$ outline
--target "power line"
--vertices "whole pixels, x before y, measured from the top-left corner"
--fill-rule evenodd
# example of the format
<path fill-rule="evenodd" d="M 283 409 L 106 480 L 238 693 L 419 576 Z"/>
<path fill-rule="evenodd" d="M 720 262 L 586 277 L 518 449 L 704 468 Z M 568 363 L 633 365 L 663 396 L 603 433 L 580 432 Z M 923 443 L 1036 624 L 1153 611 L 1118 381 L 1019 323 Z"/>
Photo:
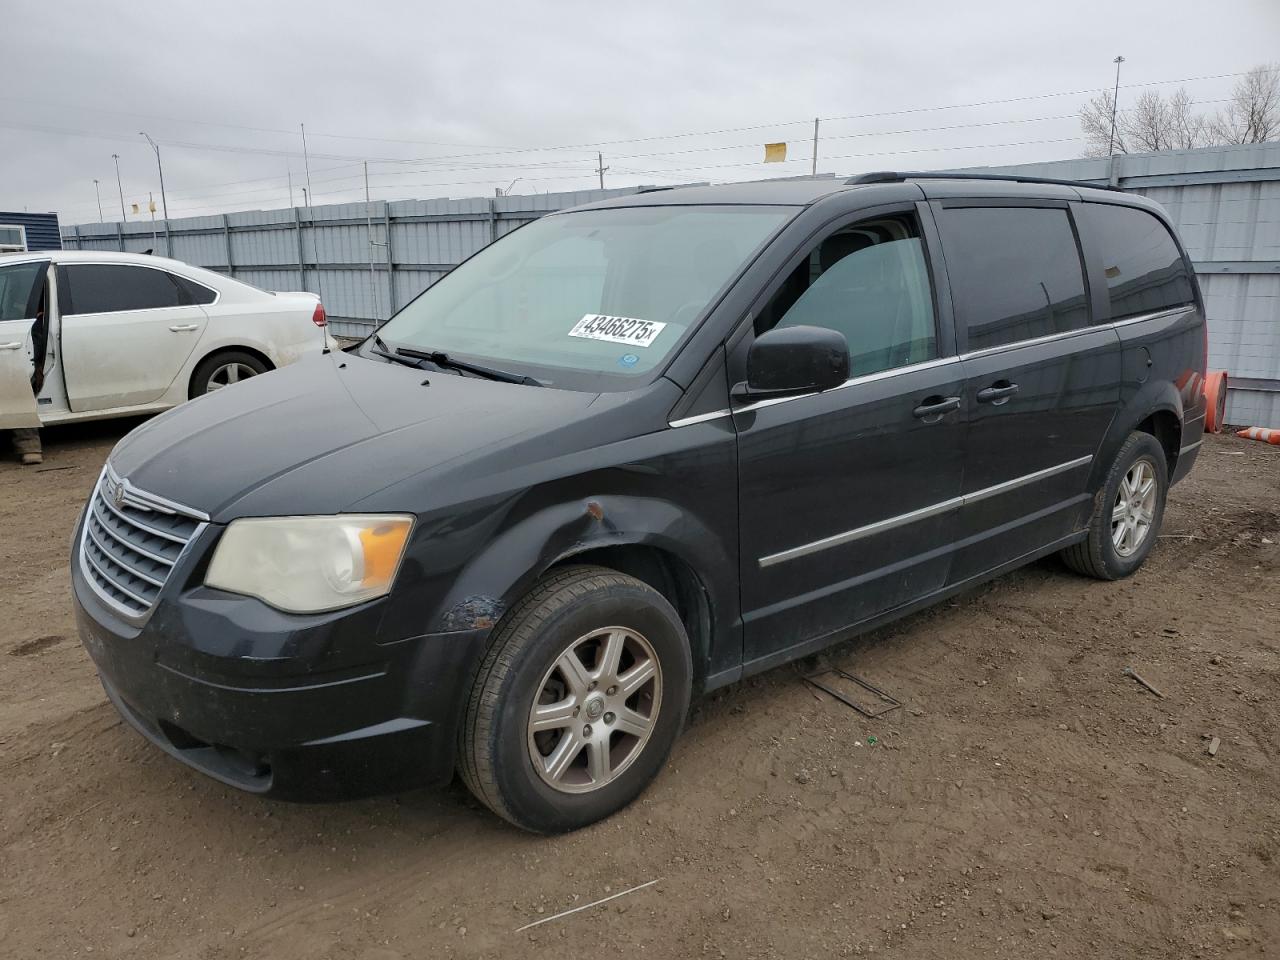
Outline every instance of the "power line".
<path fill-rule="evenodd" d="M 366 157 L 340 154 L 312 154 L 315 158 L 358 162 L 417 163 L 536 152 L 583 149 L 704 136 L 712 136 L 812 123 L 813 118 L 784 120 L 708 130 L 568 144 L 516 147 L 496 147 L 473 153 L 411 158 Z M 839 122 L 1026 102 L 1092 93 L 1096 88 L 1091 88 L 955 104 L 922 106 L 875 112 L 818 118 L 824 122 Z M 240 145 L 160 139 L 160 143 L 172 147 L 300 158 L 298 151 Z M 0 126 L 104 139 L 132 139 L 120 135 L 12 121 L 0 121 Z M 1219 74 L 1125 84 L 1122 89 L 1234 78 L 1244 73 Z M 391 142 L 441 146 L 452 145 L 435 141 L 364 137 L 340 134 L 324 134 L 328 137 L 376 142 Z M 199 123 L 284 135 L 293 131 L 186 119 L 169 118 L 174 122 Z M 5 97 L 1 99 L 22 101 L 22 98 Z"/>

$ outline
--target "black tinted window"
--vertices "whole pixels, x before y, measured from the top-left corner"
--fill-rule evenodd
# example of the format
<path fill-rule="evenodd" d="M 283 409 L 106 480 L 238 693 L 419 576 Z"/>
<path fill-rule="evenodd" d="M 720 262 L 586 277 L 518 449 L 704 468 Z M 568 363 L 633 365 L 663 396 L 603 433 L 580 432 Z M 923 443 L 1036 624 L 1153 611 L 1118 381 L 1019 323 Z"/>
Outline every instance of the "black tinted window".
<path fill-rule="evenodd" d="M 957 321 L 968 333 L 967 350 L 980 350 L 1084 327 L 1090 322 L 1082 266 L 1067 211 L 1061 209 L 1017 207 L 943 209 L 940 224 Z"/>
<path fill-rule="evenodd" d="M 1151 214 L 1140 209 L 1103 204 L 1084 204 L 1082 216 L 1084 235 L 1102 260 L 1113 320 L 1194 302 L 1193 285 L 1183 259 L 1166 226 Z"/>
<path fill-rule="evenodd" d="M 757 319 L 757 333 L 771 328 L 806 325 L 832 329 L 844 334 L 849 347 L 851 375 L 856 376 L 930 359 L 937 355 L 932 293 L 922 244 L 914 217 L 897 216 L 865 221 L 832 233 L 812 248 Z"/>
<path fill-rule="evenodd" d="M 36 261 L 0 267 L 0 321 L 35 319 L 48 261 Z"/>
<path fill-rule="evenodd" d="M 182 303 L 195 304 L 211 304 L 216 298 L 216 292 L 213 290 L 187 278 L 172 274 L 174 282 L 181 288 Z"/>
<path fill-rule="evenodd" d="M 70 312 L 77 314 L 136 310 L 178 306 L 185 300 L 171 275 L 162 270 L 123 264 L 84 264 L 70 263 L 65 266 Z"/>

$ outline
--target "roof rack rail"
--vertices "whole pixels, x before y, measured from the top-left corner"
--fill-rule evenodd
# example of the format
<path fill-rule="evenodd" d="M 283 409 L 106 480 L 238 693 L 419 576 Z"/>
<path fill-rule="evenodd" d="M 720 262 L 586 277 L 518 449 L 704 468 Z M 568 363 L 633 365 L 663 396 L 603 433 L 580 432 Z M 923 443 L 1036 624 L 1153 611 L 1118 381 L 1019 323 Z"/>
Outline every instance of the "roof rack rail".
<path fill-rule="evenodd" d="M 845 181 L 846 185 L 855 185 L 900 182 L 923 179 L 1002 181 L 1033 184 L 1057 185 L 1082 188 L 1099 189 L 1124 192 L 1120 187 L 1107 184 L 1096 184 L 1083 181 L 1011 174 L 977 173 L 956 173 L 920 171 L 876 171 L 855 176 Z"/>

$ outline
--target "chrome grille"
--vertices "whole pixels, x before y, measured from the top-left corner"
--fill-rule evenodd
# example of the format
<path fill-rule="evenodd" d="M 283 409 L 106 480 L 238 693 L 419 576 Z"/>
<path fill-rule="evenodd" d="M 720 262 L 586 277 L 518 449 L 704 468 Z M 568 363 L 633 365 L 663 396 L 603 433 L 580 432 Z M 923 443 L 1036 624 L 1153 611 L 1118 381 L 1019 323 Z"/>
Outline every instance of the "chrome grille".
<path fill-rule="evenodd" d="M 130 619 L 141 619 L 149 613 L 176 563 L 187 545 L 199 532 L 208 518 L 202 513 L 138 489 L 120 477 L 108 466 L 103 471 L 86 510 L 81 545 L 82 570 L 97 594 Z"/>

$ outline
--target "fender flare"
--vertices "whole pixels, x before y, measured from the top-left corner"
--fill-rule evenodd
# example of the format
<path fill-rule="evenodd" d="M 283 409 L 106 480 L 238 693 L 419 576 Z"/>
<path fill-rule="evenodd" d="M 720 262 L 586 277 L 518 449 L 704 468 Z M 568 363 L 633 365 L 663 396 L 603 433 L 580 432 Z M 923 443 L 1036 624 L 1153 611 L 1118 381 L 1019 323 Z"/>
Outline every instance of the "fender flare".
<path fill-rule="evenodd" d="M 516 521 L 489 540 L 484 549 L 465 563 L 433 615 L 429 628 L 433 632 L 491 629 L 512 606 L 551 568 L 588 552 L 604 547 L 647 546 L 674 556 L 688 566 L 699 579 L 713 619 L 723 614 L 732 597 L 717 596 L 704 571 L 736 568 L 737 558 L 726 550 L 722 537 L 697 517 L 669 501 L 635 495 L 601 494 L 549 505 Z"/>
<path fill-rule="evenodd" d="M 1091 470 L 1089 490 L 1096 491 L 1109 471 L 1116 454 L 1128 436 L 1141 424 L 1155 414 L 1165 412 L 1172 414 L 1180 425 L 1186 422 L 1182 395 L 1173 383 L 1166 381 L 1152 381 L 1142 385 L 1134 395 L 1124 402 L 1114 418 L 1095 457 Z M 1173 463 L 1168 465 L 1172 473 Z"/>

